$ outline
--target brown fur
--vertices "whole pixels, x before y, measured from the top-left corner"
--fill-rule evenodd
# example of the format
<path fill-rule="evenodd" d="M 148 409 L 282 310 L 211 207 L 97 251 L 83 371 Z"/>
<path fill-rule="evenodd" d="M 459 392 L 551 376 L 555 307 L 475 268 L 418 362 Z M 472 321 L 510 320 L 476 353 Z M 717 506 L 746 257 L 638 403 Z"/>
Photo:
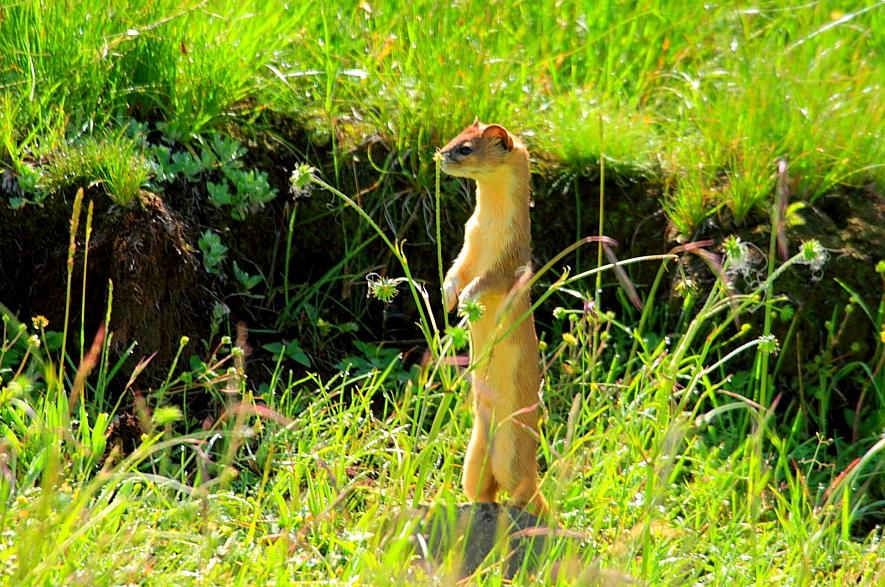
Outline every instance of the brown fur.
<path fill-rule="evenodd" d="M 517 287 L 520 277 L 530 270 L 530 179 L 529 156 L 525 147 L 501 126 L 480 124 L 477 120 L 440 150 L 443 171 L 451 175 L 474 179 L 477 183 L 475 211 L 466 224 L 464 246 L 446 276 L 444 286 L 446 309 L 451 310 L 457 300 L 476 299 L 486 307 L 482 317 L 470 324 L 472 364 L 476 361 L 472 387 L 474 414 L 474 425 L 464 462 L 463 486 L 469 500 L 494 502 L 499 490 L 507 491 L 514 506 L 533 504 L 539 514 L 547 511 L 546 503 L 537 486 L 538 396 L 540 381 L 538 343 L 531 314 L 517 325 L 510 334 L 503 336 L 521 315 L 529 311 L 531 304 L 527 287 Z"/>

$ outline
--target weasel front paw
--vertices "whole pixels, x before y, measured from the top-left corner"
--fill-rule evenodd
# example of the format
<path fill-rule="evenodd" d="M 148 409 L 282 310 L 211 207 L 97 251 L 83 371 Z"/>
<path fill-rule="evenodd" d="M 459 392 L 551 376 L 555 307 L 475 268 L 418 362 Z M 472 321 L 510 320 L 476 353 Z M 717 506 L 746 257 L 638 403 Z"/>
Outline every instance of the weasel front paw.
<path fill-rule="evenodd" d="M 479 295 L 478 279 L 473 279 L 461 292 L 459 298 L 459 304 L 464 305 L 477 299 Z"/>
<path fill-rule="evenodd" d="M 460 292 L 460 286 L 459 279 L 453 276 L 446 279 L 443 285 L 443 299 L 446 312 L 449 312 L 453 310 L 458 299 L 458 296 Z"/>

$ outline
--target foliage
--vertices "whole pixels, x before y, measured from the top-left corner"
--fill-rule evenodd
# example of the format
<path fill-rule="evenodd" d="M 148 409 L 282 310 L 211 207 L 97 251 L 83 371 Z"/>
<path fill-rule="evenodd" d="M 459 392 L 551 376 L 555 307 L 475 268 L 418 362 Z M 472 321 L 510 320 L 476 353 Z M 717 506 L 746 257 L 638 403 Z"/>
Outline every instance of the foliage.
<path fill-rule="evenodd" d="M 750 7 L 690 2 L 607 2 L 594 7 L 551 0 L 495 6 L 470 0 L 441 6 L 428 0 L 335 3 L 312 9 L 310 4 L 217 2 L 209 12 L 199 2 L 131 1 L 123 11 L 94 0 L 69 5 L 28 0 L 5 7 L 0 26 L 0 121 L 0 163 L 14 172 L 27 191 L 34 187 L 28 170 L 45 157 L 77 147 L 84 134 L 123 125 L 133 116 L 174 144 L 188 144 L 250 125 L 267 111 L 308 124 L 315 142 L 332 141 L 338 181 L 341 159 L 352 144 L 377 135 L 393 146 L 402 165 L 427 185 L 432 174 L 431 154 L 441 141 L 475 117 L 500 120 L 521 131 L 535 152 L 563 167 L 586 172 L 604 155 L 612 173 L 655 175 L 667 184 L 666 211 L 680 231 L 688 236 L 709 214 L 726 209 L 739 221 L 767 205 L 778 159 L 789 160 L 797 196 L 813 200 L 837 185 L 883 180 L 881 79 L 885 79 L 881 55 L 883 18 L 880 2 L 759 2 Z M 258 172 L 244 171 L 215 182 L 211 197 L 238 217 L 271 196 Z"/>
<path fill-rule="evenodd" d="M 221 273 L 220 266 L 225 259 L 228 248 L 223 244 L 219 235 L 210 229 L 206 229 L 197 243 L 203 255 L 203 264 L 205 269 L 210 273 L 217 274 Z"/>
<path fill-rule="evenodd" d="M 154 145 L 150 150 L 154 156 L 153 164 L 159 184 L 154 187 L 161 191 L 164 184 L 179 180 L 189 183 L 200 183 L 204 181 L 209 202 L 216 207 L 229 207 L 231 216 L 237 220 L 242 220 L 250 213 L 276 197 L 277 193 L 268 183 L 267 173 L 253 169 L 244 169 L 242 158 L 247 151 L 237 141 L 216 133 L 209 136 L 208 141 L 195 150 L 186 149 L 173 151 L 165 145 Z M 205 181 L 206 177 L 215 177 L 220 181 Z"/>
<path fill-rule="evenodd" d="M 204 358 L 195 357 L 186 370 L 173 363 L 165 383 L 134 402 L 137 436 L 128 455 L 111 429 L 132 415 L 104 411 L 94 401 L 113 376 L 98 358 L 105 341 L 101 334 L 72 374 L 40 347 L 47 321 L 35 316 L 32 329 L 4 314 L 0 378 L 0 537 L 0 576 L 5 584 L 238 583 L 309 581 L 374 584 L 432 584 L 457 572 L 458 549 L 439 562 L 412 564 L 414 519 L 393 513 L 422 503 L 444 512 L 458 502 L 459 461 L 467 441 L 470 417 L 460 394 L 466 374 L 451 366 L 457 328 L 440 333 L 431 321 L 424 325 L 431 337 L 430 360 L 406 371 L 397 351 L 363 343 L 335 376 L 297 375 L 293 365 L 307 358 L 296 341 L 269 345 L 278 358 L 268 383 L 254 389 L 242 372 L 243 350 L 226 337 Z M 591 278 L 601 269 L 555 277 L 537 301 L 565 292 L 571 301 L 555 312 L 561 340 L 544 344 L 543 431 L 540 450 L 547 467 L 541 485 L 566 533 L 548 536 L 538 567 L 521 569 L 517 583 L 584 584 L 590 580 L 642 580 L 648 583 L 870 584 L 882 579 L 883 551 L 878 530 L 854 540 L 854 530 L 878 510 L 865 493 L 881 474 L 885 403 L 878 401 L 878 426 L 854 446 L 835 453 L 829 439 L 806 440 L 775 424 L 765 380 L 731 371 L 734 362 L 767 356 L 777 350 L 771 337 L 748 338 L 748 328 L 729 329 L 735 317 L 753 311 L 776 312 L 778 302 L 764 297 L 772 282 L 791 267 L 816 266 L 825 251 L 810 242 L 750 290 L 736 293 L 728 276 L 743 262 L 741 241 L 732 238 L 715 287 L 704 300 L 689 290 L 676 331 L 655 330 L 653 295 L 649 295 L 637 328 L 622 322 L 633 306 L 593 312 Z M 199 423 L 172 399 L 199 390 L 215 400 L 221 417 Z M 473 577 L 478 584 L 503 585 L 503 563 L 492 557 Z M 661 262 L 661 275 L 674 254 L 626 261 Z M 144 360 L 129 377 L 128 390 L 139 376 Z"/>
<path fill-rule="evenodd" d="M 126 3 L 23 1 L 0 6 L 0 187 L 13 207 L 38 204 L 53 193 L 97 182 L 121 205 L 136 203 L 142 188 L 161 193 L 172 183 L 202 187 L 208 201 L 238 221 L 277 196 L 265 169 L 253 166 L 246 148 L 259 129 L 294 151 L 313 153 L 283 131 L 293 121 L 310 133 L 309 146 L 330 142 L 333 162 L 327 181 L 308 162 L 296 167 L 290 182 L 296 199 L 318 190 L 340 202 L 330 213 L 354 218 L 339 264 L 306 284 L 289 278 L 297 206 L 290 209 L 280 324 L 298 332 L 260 345 L 274 359 L 247 377 L 247 350 L 227 335 L 228 300 L 215 302 L 210 337 L 186 360 L 184 336 L 162 383 L 141 380 L 151 355 L 126 363 L 136 344 L 111 357 L 113 331 L 70 333 L 75 259 L 87 264 L 92 208 L 81 231 L 82 189 L 73 202 L 64 322 L 55 333 L 41 316 L 24 325 L 0 305 L 0 583 L 10 585 L 79 584 L 246 584 L 308 582 L 384 585 L 450 583 L 460 555 L 415 565 L 414 519 L 398 514 L 421 504 L 446 511 L 462 500 L 458 476 L 470 428 L 464 350 L 469 319 L 483 310 L 474 302 L 454 325 L 429 301 L 434 276 L 412 275 L 405 246 L 375 219 L 398 213 L 436 215 L 436 243 L 441 272 L 440 192 L 430 199 L 433 148 L 476 115 L 518 128 L 544 166 L 563 172 L 652 178 L 664 187 L 663 206 L 678 231 L 688 237 L 710 216 L 727 211 L 737 222 L 766 210 L 779 190 L 811 204 L 835 185 L 882 181 L 882 3 L 765 1 L 749 7 L 689 2 L 604 2 L 594 6 L 551 0 L 509 3 L 398 1 L 322 3 L 138 0 Z M 797 343 L 772 336 L 775 321 L 794 324 L 797 316 L 771 287 L 787 270 L 822 277 L 829 252 L 812 240 L 778 261 L 773 230 L 766 270 L 748 266 L 747 243 L 730 238 L 722 260 L 700 243 L 682 244 L 669 254 L 624 260 L 573 275 L 552 261 L 531 278 L 536 303 L 559 303 L 543 348 L 542 488 L 566 534 L 550 536 L 538 568 L 520 570 L 515 584 L 571 584 L 638 579 L 648 584 L 878 584 L 885 580 L 881 526 L 885 416 L 885 300 L 873 307 L 842 283 L 823 281 L 818 287 L 842 288 L 852 297 L 824 323 L 828 345 L 802 372 L 803 395 L 788 405 L 781 403 L 775 379 Z M 320 309 L 333 282 L 360 279 L 347 264 L 371 243 L 383 242 L 404 277 L 369 275 L 369 294 L 386 303 L 407 296 L 419 314 L 421 361 L 389 345 L 351 340 L 357 322 L 327 323 Z M 366 201 L 339 192 L 347 149 L 369 137 L 380 137 L 392 150 L 384 161 L 370 160 L 386 196 L 394 179 L 414 188 L 403 198 Z M 640 304 L 602 307 L 594 277 L 630 263 L 660 263 L 657 277 Z M 681 299 L 665 306 L 654 296 L 663 278 L 680 271 L 677 255 L 700 257 L 715 283 L 705 294 L 684 278 Z M 877 336 L 868 361 L 845 361 L 835 352 L 849 315 L 855 312 Z M 860 391 L 847 435 L 826 428 L 829 413 L 844 384 Z M 228 250 L 218 233 L 206 227 L 198 244 L 206 271 L 223 277 Z M 304 341 L 345 344 L 352 352 L 326 374 Z M 506 585 L 500 559 L 489 559 L 473 580 L 479 585 Z M 241 296 L 251 296 L 262 280 L 231 262 Z M 760 333 L 738 319 L 762 315 Z M 109 284 L 106 321 L 112 325 L 113 285 Z M 792 182 L 777 169 L 788 161 Z M 199 412 L 188 399 L 206 398 Z"/>

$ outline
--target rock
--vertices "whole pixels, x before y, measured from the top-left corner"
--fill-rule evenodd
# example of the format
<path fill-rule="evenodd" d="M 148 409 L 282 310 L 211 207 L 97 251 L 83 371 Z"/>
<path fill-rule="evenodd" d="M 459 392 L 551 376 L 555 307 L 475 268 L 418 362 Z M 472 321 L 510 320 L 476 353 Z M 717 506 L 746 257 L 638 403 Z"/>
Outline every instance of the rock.
<path fill-rule="evenodd" d="M 538 563 L 538 556 L 543 549 L 548 536 L 553 534 L 554 528 L 545 525 L 535 516 L 522 510 L 493 503 L 475 503 L 460 505 L 453 509 L 437 508 L 423 508 L 415 512 L 423 517 L 413 535 L 419 557 L 426 562 L 438 564 L 456 548 L 461 558 L 458 575 L 462 578 L 472 575 L 485 563 L 491 565 L 496 563 L 495 556 L 505 562 L 504 573 L 507 578 L 513 577 L 525 564 L 531 569 Z"/>

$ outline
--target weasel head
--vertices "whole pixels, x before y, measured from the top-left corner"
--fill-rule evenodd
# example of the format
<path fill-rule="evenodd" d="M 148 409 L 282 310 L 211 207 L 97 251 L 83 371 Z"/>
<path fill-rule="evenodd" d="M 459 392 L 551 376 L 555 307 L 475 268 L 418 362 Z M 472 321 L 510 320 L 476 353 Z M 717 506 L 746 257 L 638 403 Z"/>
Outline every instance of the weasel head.
<path fill-rule="evenodd" d="M 480 180 L 482 177 L 499 173 L 506 167 L 514 166 L 514 157 L 526 158 L 525 150 L 521 143 L 502 126 L 495 124 L 482 124 L 477 119 L 439 151 L 442 170 L 450 175 Z"/>

